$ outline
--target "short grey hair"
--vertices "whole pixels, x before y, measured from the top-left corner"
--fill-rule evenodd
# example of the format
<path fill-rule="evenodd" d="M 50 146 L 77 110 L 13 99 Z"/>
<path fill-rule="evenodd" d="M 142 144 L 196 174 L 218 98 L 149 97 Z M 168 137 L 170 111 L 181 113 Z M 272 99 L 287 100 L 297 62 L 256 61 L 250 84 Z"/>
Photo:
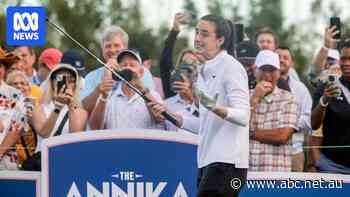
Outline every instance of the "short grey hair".
<path fill-rule="evenodd" d="M 120 26 L 112 25 L 105 30 L 102 35 L 101 46 L 103 47 L 104 42 L 111 40 L 114 36 L 120 36 L 122 41 L 126 48 L 128 48 L 129 37 L 128 35 Z"/>

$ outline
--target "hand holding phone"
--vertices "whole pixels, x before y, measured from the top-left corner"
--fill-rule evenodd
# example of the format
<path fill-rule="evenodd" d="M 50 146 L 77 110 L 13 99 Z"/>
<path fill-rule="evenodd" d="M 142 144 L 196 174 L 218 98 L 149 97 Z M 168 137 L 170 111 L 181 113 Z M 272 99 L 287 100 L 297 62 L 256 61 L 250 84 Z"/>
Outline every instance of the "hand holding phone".
<path fill-rule="evenodd" d="M 57 76 L 56 81 L 57 79 L 57 94 L 58 94 L 60 93 L 62 88 L 66 88 L 62 91 L 65 92 L 65 90 L 67 87 L 67 77 L 64 75 L 60 75 L 62 76 Z"/>
<path fill-rule="evenodd" d="M 331 17 L 330 20 L 330 28 L 335 27 L 337 28 L 333 31 L 338 31 L 338 34 L 337 32 L 334 36 L 333 34 L 333 38 L 338 40 L 341 39 L 341 21 L 339 17 Z"/>

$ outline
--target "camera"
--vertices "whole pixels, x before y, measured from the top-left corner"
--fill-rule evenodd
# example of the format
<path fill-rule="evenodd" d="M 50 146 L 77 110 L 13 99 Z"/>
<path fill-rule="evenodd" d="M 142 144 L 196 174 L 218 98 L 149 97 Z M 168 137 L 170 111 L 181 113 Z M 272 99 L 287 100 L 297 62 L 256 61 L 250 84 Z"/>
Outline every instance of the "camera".
<path fill-rule="evenodd" d="M 33 110 L 34 108 L 35 98 L 31 97 L 25 97 L 24 100 L 24 105 L 26 109 L 28 109 Z"/>
<path fill-rule="evenodd" d="M 19 124 L 21 128 L 26 129 L 27 118 L 26 114 L 22 113 L 25 111 L 21 109 L 18 105 L 15 109 L 12 120 L 16 122 L 15 123 Z"/>
<path fill-rule="evenodd" d="M 327 79 L 326 83 L 328 84 L 331 83 L 335 83 L 337 78 L 338 78 L 338 76 L 330 74 L 328 75 L 326 81 Z"/>
<path fill-rule="evenodd" d="M 326 83 L 327 84 L 335 84 L 338 77 L 337 75 L 329 74 L 326 80 L 327 80 Z M 340 100 L 341 93 L 341 89 L 338 87 L 336 96 L 338 100 L 339 98 Z"/>
<path fill-rule="evenodd" d="M 135 74 L 132 70 L 128 69 L 125 69 L 121 70 L 115 70 L 116 74 L 117 73 L 127 81 L 129 82 L 133 79 Z M 117 81 L 121 81 L 116 75 L 112 74 L 112 76 L 113 80 Z"/>

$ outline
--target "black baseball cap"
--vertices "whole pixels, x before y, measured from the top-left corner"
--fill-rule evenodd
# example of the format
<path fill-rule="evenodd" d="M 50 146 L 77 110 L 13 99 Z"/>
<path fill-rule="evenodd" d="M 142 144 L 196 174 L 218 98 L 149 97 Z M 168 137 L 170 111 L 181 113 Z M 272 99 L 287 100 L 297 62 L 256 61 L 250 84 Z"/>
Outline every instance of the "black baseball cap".
<path fill-rule="evenodd" d="M 86 75 L 86 71 L 83 57 L 81 55 L 78 51 L 73 50 L 69 50 L 69 51 L 64 52 L 63 56 L 61 60 L 61 63 L 65 64 L 69 64 L 77 70 L 80 76 L 84 77 Z"/>

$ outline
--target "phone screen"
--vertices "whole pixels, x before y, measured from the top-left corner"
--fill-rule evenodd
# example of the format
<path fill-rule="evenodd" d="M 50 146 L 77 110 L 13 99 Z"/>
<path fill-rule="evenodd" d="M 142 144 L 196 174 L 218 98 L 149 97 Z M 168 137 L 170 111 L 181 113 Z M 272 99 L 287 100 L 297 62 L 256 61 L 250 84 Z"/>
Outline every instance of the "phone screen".
<path fill-rule="evenodd" d="M 337 30 L 340 32 L 336 34 L 336 36 L 335 34 L 333 38 L 336 39 L 340 39 L 341 37 L 341 22 L 339 17 L 331 17 L 330 20 L 330 27 L 336 26 L 336 30 Z"/>
<path fill-rule="evenodd" d="M 59 93 L 63 87 L 65 84 L 66 86 L 66 76 L 62 76 L 62 79 L 58 81 L 57 82 L 57 93 Z"/>

